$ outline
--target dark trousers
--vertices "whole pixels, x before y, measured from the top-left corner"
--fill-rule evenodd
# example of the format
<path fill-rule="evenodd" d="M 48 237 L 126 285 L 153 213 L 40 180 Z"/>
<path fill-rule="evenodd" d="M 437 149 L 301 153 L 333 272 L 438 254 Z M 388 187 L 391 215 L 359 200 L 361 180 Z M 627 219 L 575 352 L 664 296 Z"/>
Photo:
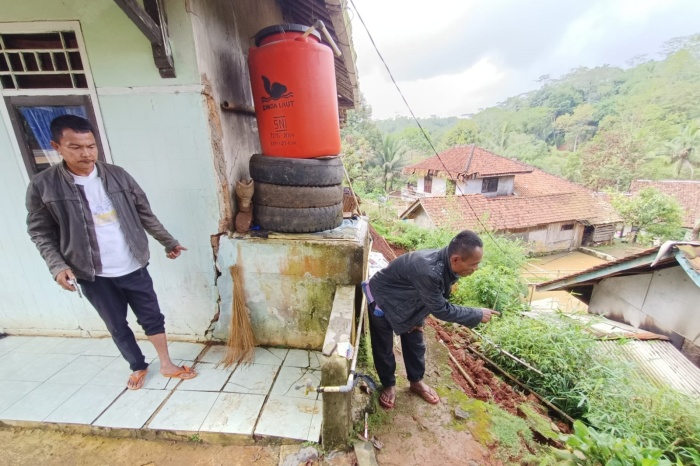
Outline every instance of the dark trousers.
<path fill-rule="evenodd" d="M 396 382 L 395 374 L 396 364 L 393 348 L 394 337 L 392 329 L 384 317 L 374 316 L 374 302 L 369 306 L 370 333 L 374 362 L 378 375 L 383 386 L 388 387 L 395 386 Z M 425 357 L 426 347 L 421 328 L 400 335 L 402 352 L 408 379 L 411 383 L 423 380 L 425 369 Z"/>
<path fill-rule="evenodd" d="M 119 277 L 95 277 L 95 281 L 78 280 L 84 295 L 94 307 L 104 322 L 113 340 L 124 358 L 130 365 L 131 371 L 144 370 L 148 367 L 145 358 L 127 321 L 127 306 L 130 306 L 137 318 L 138 323 L 148 336 L 165 333 L 164 321 L 153 286 L 153 282 L 145 266 L 144 267 L 129 274 Z"/>

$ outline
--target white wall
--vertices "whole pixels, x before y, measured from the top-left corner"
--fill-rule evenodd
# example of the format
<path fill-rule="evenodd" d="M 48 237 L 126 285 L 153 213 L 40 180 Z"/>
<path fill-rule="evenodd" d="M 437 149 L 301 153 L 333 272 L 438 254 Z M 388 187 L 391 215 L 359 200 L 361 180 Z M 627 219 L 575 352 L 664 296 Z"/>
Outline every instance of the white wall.
<path fill-rule="evenodd" d="M 445 178 L 432 177 L 432 188 L 430 193 L 425 193 L 425 184 L 424 177 L 418 177 L 417 182 L 416 193 L 423 193 L 426 197 L 437 196 L 444 196 L 446 193 L 446 187 L 447 185 Z"/>
<path fill-rule="evenodd" d="M 679 265 L 647 274 L 603 279 L 594 288 L 588 311 L 628 323 L 633 326 L 670 335 L 673 331 L 697 345 L 700 345 L 700 321 L 698 314 L 700 299 L 700 289 Z"/>

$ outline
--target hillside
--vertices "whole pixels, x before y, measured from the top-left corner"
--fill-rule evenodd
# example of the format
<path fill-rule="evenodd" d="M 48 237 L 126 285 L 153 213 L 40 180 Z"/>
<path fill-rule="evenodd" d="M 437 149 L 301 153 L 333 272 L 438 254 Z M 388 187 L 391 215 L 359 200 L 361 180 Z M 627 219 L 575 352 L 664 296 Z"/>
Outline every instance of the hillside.
<path fill-rule="evenodd" d="M 633 179 L 697 179 L 696 169 L 700 164 L 700 34 L 674 39 L 664 44 L 658 58 L 634 57 L 626 69 L 604 65 L 594 68 L 578 68 L 559 78 L 541 77 L 539 89 L 509 98 L 497 106 L 486 108 L 467 118 L 428 118 L 419 120 L 437 151 L 457 145 L 476 144 L 502 155 L 514 158 L 598 190 L 611 189 L 625 192 Z M 370 119 L 371 107 L 366 106 L 352 115 L 343 131 L 344 147 L 354 180 L 360 181 L 360 189 L 369 192 L 394 184 L 402 166 L 432 155 L 433 151 L 412 119 L 404 117 L 375 121 Z"/>

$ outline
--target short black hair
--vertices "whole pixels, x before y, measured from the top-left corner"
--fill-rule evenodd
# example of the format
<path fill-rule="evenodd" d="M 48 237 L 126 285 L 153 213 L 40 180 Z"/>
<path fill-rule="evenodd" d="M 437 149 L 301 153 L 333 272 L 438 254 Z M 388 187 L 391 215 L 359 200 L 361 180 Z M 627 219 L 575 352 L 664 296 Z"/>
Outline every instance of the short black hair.
<path fill-rule="evenodd" d="M 94 134 L 93 126 L 88 120 L 82 117 L 74 115 L 67 114 L 56 117 L 50 122 L 50 128 L 52 141 L 59 143 L 65 129 L 69 129 L 74 131 L 77 133 L 87 133 L 89 132 Z"/>
<path fill-rule="evenodd" d="M 483 248 L 483 242 L 475 232 L 468 230 L 464 230 L 455 236 L 451 241 L 448 247 L 448 256 L 458 255 L 463 259 L 471 254 L 476 248 Z"/>

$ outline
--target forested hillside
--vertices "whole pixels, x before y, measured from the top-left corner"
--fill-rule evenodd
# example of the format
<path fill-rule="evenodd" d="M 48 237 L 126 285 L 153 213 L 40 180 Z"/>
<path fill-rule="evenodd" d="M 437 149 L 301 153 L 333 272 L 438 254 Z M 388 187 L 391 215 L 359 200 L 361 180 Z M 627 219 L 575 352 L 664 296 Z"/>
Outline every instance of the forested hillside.
<path fill-rule="evenodd" d="M 463 118 L 428 118 L 419 120 L 438 151 L 457 145 L 476 144 L 502 155 L 523 161 L 597 190 L 611 189 L 625 192 L 633 179 L 699 179 L 695 172 L 700 165 L 700 34 L 667 41 L 656 60 L 645 56 L 632 59 L 626 69 L 604 65 L 592 69 L 578 68 L 559 78 L 541 76 L 539 88 Z M 371 120 L 371 107 L 364 104 L 361 110 L 350 113 L 343 134 L 344 151 L 351 177 L 357 189 L 368 193 L 385 191 L 395 187 L 402 166 L 435 154 L 412 118 L 402 117 L 380 121 Z"/>

